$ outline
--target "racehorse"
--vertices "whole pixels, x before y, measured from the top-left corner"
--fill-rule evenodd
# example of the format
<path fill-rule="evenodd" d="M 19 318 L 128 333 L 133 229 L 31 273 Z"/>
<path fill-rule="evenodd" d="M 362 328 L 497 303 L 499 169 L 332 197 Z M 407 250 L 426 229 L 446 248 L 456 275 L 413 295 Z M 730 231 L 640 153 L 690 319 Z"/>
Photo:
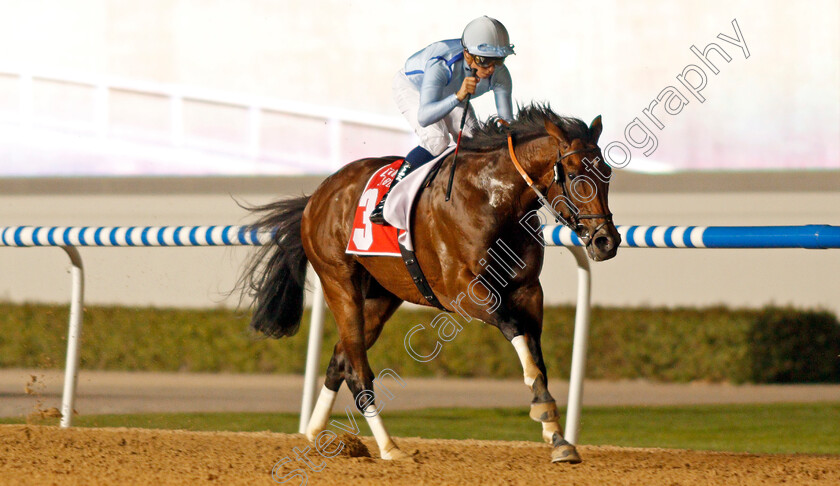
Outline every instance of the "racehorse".
<path fill-rule="evenodd" d="M 450 201 L 445 201 L 448 177 L 433 178 L 416 200 L 413 216 L 413 240 L 416 257 L 436 297 L 447 311 L 457 312 L 466 320 L 478 319 L 499 329 L 514 346 L 523 367 L 525 383 L 533 394 L 530 417 L 542 424 L 544 440 L 552 445 L 552 462 L 581 462 L 575 447 L 563 439 L 557 408 L 547 386 L 547 374 L 540 343 L 543 314 L 543 291 L 538 279 L 544 259 L 544 244 L 539 228 L 543 215 L 537 211 L 548 203 L 550 212 L 570 227 L 585 244 L 588 256 L 596 262 L 614 257 L 621 240 L 609 212 L 607 195 L 611 173 L 597 144 L 602 130 L 600 115 L 588 126 L 580 119 L 558 116 L 546 105 L 521 106 L 517 117 L 506 126 L 489 120 L 461 143 Z M 358 203 L 366 182 L 376 170 L 395 161 L 396 157 L 362 159 L 349 164 L 324 180 L 311 196 L 286 199 L 250 209 L 260 216 L 252 228 L 273 231 L 273 244 L 265 245 L 253 256 L 241 279 L 254 301 L 251 328 L 275 338 L 296 334 L 302 317 L 305 272 L 308 260 L 320 279 L 327 304 L 335 316 L 339 337 L 327 369 L 325 381 L 305 435 L 312 441 L 324 431 L 338 390 L 345 381 L 372 430 L 383 459 L 403 459 L 409 456 L 398 449 L 385 428 L 374 403 L 373 375 L 366 352 L 376 341 L 388 319 L 404 301 L 430 306 L 415 285 L 402 259 L 389 256 L 362 256 L 345 253 Z M 447 174 L 454 167 L 452 154 L 443 160 L 438 171 Z M 505 252 L 509 261 L 491 266 L 487 261 Z"/>

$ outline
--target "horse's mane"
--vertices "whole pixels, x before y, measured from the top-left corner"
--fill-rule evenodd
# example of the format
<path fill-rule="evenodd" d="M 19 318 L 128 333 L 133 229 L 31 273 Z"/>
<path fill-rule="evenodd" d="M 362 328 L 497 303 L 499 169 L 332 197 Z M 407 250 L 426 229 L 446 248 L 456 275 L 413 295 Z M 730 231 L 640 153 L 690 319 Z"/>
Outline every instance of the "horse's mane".
<path fill-rule="evenodd" d="M 587 143 L 590 138 L 590 132 L 586 123 L 577 118 L 561 116 L 552 111 L 548 104 L 534 103 L 524 106 L 518 106 L 518 113 L 515 119 L 507 126 L 500 126 L 496 123 L 498 116 L 492 116 L 481 126 L 476 128 L 470 136 L 463 139 L 461 145 L 466 150 L 493 150 L 507 145 L 508 134 L 512 135 L 514 140 L 521 141 L 545 135 L 546 131 L 543 121 L 547 120 L 561 128 L 570 139 L 581 139 Z"/>

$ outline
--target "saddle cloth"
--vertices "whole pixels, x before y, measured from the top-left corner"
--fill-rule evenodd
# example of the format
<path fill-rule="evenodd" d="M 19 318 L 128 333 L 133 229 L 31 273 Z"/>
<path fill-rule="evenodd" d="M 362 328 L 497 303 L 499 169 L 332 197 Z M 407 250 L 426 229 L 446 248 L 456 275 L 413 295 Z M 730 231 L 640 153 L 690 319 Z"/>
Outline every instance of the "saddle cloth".
<path fill-rule="evenodd" d="M 373 256 L 402 256 L 398 247 L 398 235 L 404 231 L 392 226 L 375 224 L 371 223 L 369 219 L 370 214 L 388 190 L 403 160 L 399 159 L 389 165 L 382 167 L 373 174 L 365 186 L 364 190 L 356 208 L 353 225 L 346 253 Z"/>
<path fill-rule="evenodd" d="M 412 239 L 410 235 L 410 223 L 413 206 L 418 194 L 430 173 L 455 147 L 452 147 L 436 158 L 413 171 L 400 182 L 389 195 L 384 207 L 384 217 L 391 226 L 374 224 L 369 221 L 369 216 L 383 196 L 388 190 L 403 160 L 398 160 L 376 171 L 367 182 L 355 212 L 354 222 L 347 248 L 346 253 L 375 256 L 402 256 L 398 244 L 413 252 Z"/>

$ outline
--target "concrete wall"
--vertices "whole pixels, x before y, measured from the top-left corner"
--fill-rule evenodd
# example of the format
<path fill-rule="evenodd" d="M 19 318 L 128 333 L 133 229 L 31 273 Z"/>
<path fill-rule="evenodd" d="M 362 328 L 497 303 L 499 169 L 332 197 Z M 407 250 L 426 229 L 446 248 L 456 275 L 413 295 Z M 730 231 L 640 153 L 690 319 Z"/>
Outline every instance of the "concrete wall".
<path fill-rule="evenodd" d="M 840 250 L 739 250 L 621 249 L 614 260 L 593 264 L 593 301 L 601 305 L 705 306 L 718 304 L 755 307 L 770 303 L 825 308 L 840 314 Z M 236 224 L 248 221 L 245 213 L 231 198 L 259 204 L 281 196 L 310 193 L 321 180 L 315 177 L 296 178 L 140 179 L 0 179 L 0 221 L 2 225 L 160 225 Z M 620 172 L 611 187 L 610 204 L 618 224 L 709 225 L 794 225 L 818 223 L 840 225 L 840 172 L 706 175 L 702 173 L 652 177 Z M 208 307 L 236 305 L 236 299 L 228 297 L 248 248 L 81 248 L 87 275 L 87 303 L 147 306 Z M 69 295 L 68 259 L 59 248 L 0 248 L 0 299 L 11 301 L 67 302 Z M 551 248 L 542 275 L 548 304 L 573 303 L 576 290 L 573 258 L 562 248 Z"/>

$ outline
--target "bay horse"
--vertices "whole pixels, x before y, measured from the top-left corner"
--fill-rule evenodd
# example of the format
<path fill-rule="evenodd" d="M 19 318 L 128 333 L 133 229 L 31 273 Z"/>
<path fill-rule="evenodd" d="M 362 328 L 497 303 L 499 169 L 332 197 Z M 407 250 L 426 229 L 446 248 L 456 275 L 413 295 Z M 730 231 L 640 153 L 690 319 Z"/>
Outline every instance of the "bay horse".
<path fill-rule="evenodd" d="M 456 312 L 469 322 L 476 318 L 497 328 L 514 347 L 523 367 L 524 381 L 532 393 L 530 418 L 541 423 L 543 439 L 552 446 L 552 462 L 581 462 L 575 447 L 563 439 L 557 408 L 547 386 L 547 374 L 540 343 L 543 315 L 543 292 L 539 280 L 544 257 L 544 244 L 539 228 L 541 206 L 549 199 L 552 213 L 575 231 L 593 261 L 607 260 L 615 255 L 621 239 L 612 221 L 607 196 L 611 172 L 597 144 L 602 130 L 600 115 L 588 126 L 580 119 L 558 116 L 546 105 L 525 105 L 507 126 L 489 121 L 462 142 L 450 202 L 445 201 L 448 177 L 434 177 L 417 199 L 413 216 L 413 238 L 416 257 L 435 295 L 446 310 Z M 391 439 L 374 404 L 373 373 L 365 353 L 376 341 L 388 319 L 404 301 L 422 305 L 430 305 L 416 287 L 402 259 L 389 256 L 362 256 L 345 253 L 359 199 L 370 175 L 397 157 L 357 159 L 324 180 L 311 196 L 286 199 L 250 209 L 260 216 L 253 229 L 273 230 L 273 243 L 259 249 L 242 275 L 242 284 L 254 301 L 251 328 L 275 338 L 296 334 L 302 317 L 305 273 L 308 260 L 320 279 L 327 304 L 335 316 L 339 336 L 326 372 L 325 381 L 305 435 L 312 441 L 325 429 L 338 390 L 345 381 L 372 430 L 383 459 L 408 459 Z M 495 245 L 501 245 L 513 263 L 494 267 L 487 263 Z M 441 174 L 453 169 L 453 155 L 447 156 L 440 167 Z"/>

